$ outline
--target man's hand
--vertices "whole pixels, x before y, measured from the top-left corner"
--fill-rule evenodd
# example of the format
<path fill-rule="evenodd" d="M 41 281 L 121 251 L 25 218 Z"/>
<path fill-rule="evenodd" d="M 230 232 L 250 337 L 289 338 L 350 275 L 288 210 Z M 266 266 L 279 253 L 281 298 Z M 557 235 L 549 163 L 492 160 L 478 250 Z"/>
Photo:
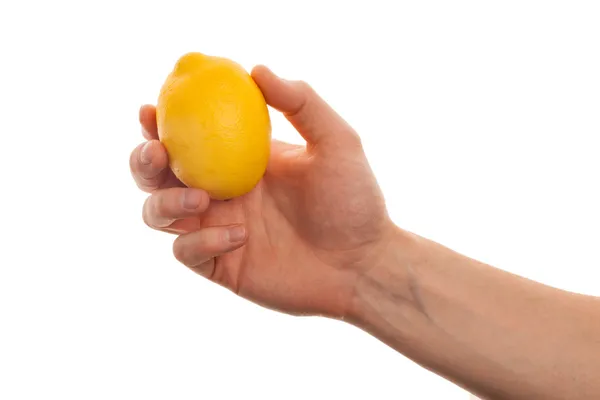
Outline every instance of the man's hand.
<path fill-rule="evenodd" d="M 317 314 L 344 319 L 366 331 L 423 366 L 486 399 L 600 399 L 600 342 L 600 299 L 555 289 L 483 264 L 395 226 L 388 217 L 382 195 L 368 165 L 357 134 L 305 83 L 282 81 L 264 67 L 257 67 L 252 75 L 272 107 L 284 113 L 306 141 L 306 147 L 273 142 L 271 159 L 264 180 L 249 194 L 228 202 L 211 201 L 204 191 L 185 188 L 169 171 L 167 153 L 157 140 L 154 107 L 143 107 L 139 116 L 148 141 L 133 151 L 130 165 L 139 188 L 151 193 L 143 208 L 144 221 L 153 228 L 177 234 L 173 249 L 177 259 L 192 269 L 256 303 L 293 314 Z"/>
<path fill-rule="evenodd" d="M 131 153 L 130 164 L 133 176 L 140 189 L 150 194 L 143 206 L 143 221 L 152 228 L 177 235 L 173 245 L 174 255 L 179 261 L 198 273 L 263 306 L 294 314 L 319 314 L 342 318 L 348 313 L 357 277 L 373 266 L 395 232 L 395 227 L 387 215 L 383 196 L 371 171 L 356 132 L 339 116 L 304 82 L 282 80 L 265 67 L 259 66 L 252 71 L 252 75 L 271 107 L 283 113 L 306 141 L 306 147 L 273 141 L 270 162 L 263 180 L 247 195 L 225 202 L 211 200 L 205 191 L 185 187 L 173 174 L 168 165 L 168 155 L 158 139 L 154 106 L 142 106 L 139 117 L 146 140 Z"/>

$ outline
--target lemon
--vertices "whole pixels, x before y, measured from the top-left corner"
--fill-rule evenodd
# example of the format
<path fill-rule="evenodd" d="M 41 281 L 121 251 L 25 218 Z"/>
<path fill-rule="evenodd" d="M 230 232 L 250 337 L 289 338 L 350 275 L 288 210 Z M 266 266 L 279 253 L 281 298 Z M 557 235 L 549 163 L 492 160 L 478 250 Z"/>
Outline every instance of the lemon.
<path fill-rule="evenodd" d="M 170 167 L 177 178 L 187 186 L 206 190 L 213 199 L 224 200 L 244 195 L 253 189 L 264 175 L 269 158 L 271 135 L 271 123 L 267 105 L 262 93 L 248 72 L 237 63 L 227 58 L 192 52 L 180 57 L 161 88 L 156 109 L 159 139 L 168 153 Z"/>

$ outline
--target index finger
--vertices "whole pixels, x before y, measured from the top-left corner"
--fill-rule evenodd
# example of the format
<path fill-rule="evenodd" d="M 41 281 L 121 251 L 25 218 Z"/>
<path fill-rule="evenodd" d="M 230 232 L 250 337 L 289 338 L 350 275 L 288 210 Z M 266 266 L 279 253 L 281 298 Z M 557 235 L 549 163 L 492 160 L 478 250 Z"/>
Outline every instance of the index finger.
<path fill-rule="evenodd" d="M 142 106 L 139 111 L 139 121 L 142 127 L 142 132 L 144 137 L 149 140 L 158 139 L 158 132 L 156 118 L 156 110 L 155 106 L 147 104 Z"/>

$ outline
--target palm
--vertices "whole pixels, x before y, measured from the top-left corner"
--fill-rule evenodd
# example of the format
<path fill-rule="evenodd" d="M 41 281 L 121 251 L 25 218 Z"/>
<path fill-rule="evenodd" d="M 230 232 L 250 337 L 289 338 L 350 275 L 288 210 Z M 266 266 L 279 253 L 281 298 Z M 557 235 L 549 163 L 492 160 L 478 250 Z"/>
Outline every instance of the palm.
<path fill-rule="evenodd" d="M 320 307 L 324 302 L 335 308 L 342 307 L 336 299 L 346 297 L 336 289 L 343 287 L 340 279 L 323 279 L 324 275 L 341 276 L 341 270 L 358 261 L 356 255 L 366 246 L 379 239 L 386 217 L 382 199 L 361 150 L 357 147 L 356 154 L 346 154 L 340 157 L 324 159 L 310 156 L 303 147 L 274 142 L 270 164 L 264 179 L 248 195 L 226 202 L 214 202 L 199 221 L 200 227 L 239 224 L 245 225 L 249 232 L 249 240 L 243 248 L 217 257 L 212 279 L 237 293 L 254 301 L 290 312 L 301 310 L 308 312 L 307 303 L 316 300 Z M 319 282 L 338 282 L 324 286 Z"/>

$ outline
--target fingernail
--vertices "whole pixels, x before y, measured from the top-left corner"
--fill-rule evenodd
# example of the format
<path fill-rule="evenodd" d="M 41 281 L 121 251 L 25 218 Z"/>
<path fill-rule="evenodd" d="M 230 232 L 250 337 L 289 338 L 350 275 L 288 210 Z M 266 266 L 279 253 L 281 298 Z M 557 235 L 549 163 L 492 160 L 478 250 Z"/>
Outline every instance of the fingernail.
<path fill-rule="evenodd" d="M 151 163 L 152 159 L 150 153 L 150 142 L 147 142 L 143 147 L 140 153 L 140 161 L 142 165 L 148 165 Z"/>
<path fill-rule="evenodd" d="M 230 228 L 228 231 L 228 239 L 230 243 L 237 243 L 241 242 L 245 239 L 246 235 L 245 227 L 241 226 L 237 226 Z"/>
<path fill-rule="evenodd" d="M 202 192 L 198 190 L 191 189 L 184 192 L 183 201 L 183 207 L 192 210 L 198 208 L 202 200 L 202 196 L 203 196 Z"/>

